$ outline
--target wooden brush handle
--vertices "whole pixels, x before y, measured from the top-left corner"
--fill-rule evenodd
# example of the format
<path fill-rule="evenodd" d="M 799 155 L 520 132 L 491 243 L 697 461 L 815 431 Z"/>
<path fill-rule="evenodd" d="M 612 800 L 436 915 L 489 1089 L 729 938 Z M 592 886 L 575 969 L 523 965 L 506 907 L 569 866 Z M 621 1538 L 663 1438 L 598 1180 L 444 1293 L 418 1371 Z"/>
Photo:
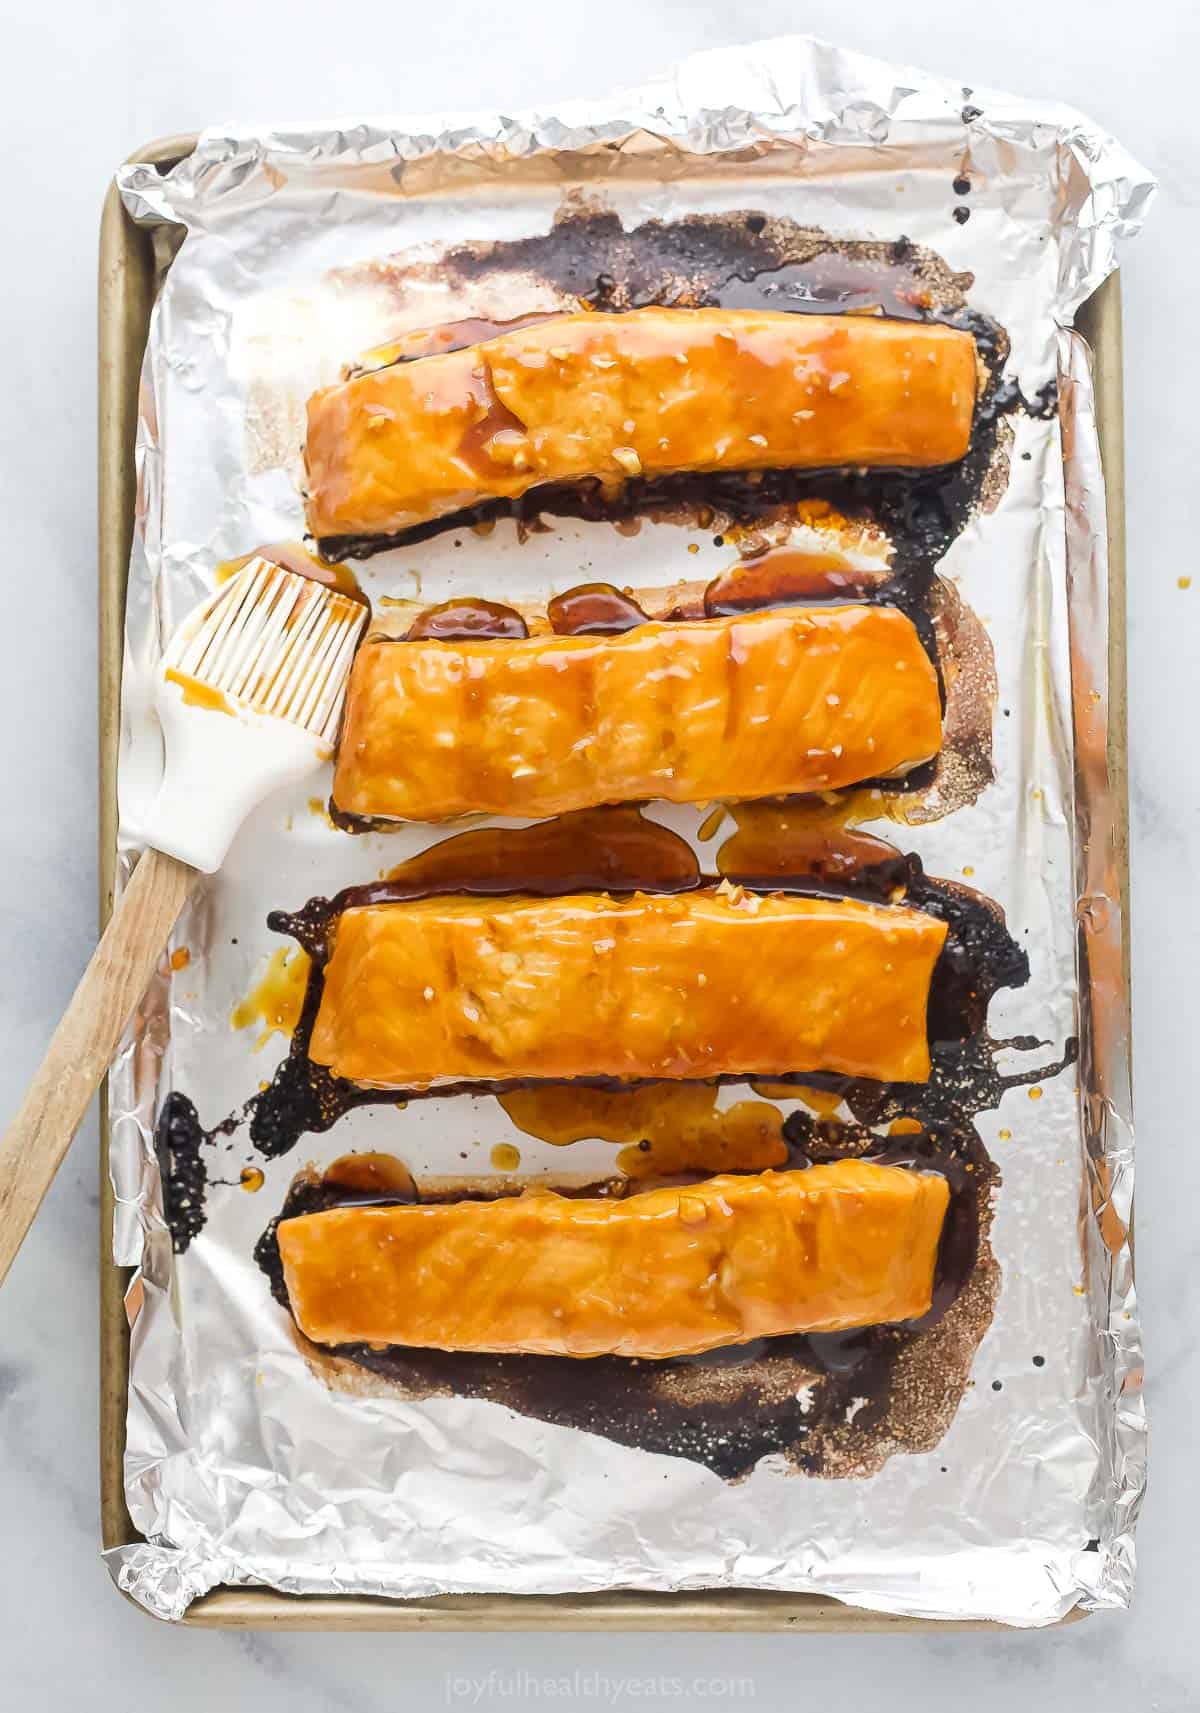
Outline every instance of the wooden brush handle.
<path fill-rule="evenodd" d="M 144 994 L 173 927 L 197 877 L 195 868 L 150 848 L 141 856 L 60 1022 L 22 1104 L 0 1144 L 0 1284 L 4 1280 L 92 1098 L 113 1057 L 130 1016 Z"/>

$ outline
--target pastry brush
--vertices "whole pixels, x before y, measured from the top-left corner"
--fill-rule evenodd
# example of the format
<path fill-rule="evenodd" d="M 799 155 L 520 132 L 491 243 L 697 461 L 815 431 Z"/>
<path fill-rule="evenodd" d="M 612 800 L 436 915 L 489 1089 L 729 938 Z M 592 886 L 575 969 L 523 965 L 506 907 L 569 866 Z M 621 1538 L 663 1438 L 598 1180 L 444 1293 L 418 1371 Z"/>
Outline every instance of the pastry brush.
<path fill-rule="evenodd" d="M 369 614 L 366 602 L 257 555 L 180 624 L 158 667 L 155 702 L 163 734 L 164 764 L 159 788 L 133 832 L 145 848 L 0 1147 L 0 1283 L 5 1276 L 153 972 L 198 875 L 219 869 L 244 818 L 267 795 L 312 773 L 333 753 L 351 663 Z"/>

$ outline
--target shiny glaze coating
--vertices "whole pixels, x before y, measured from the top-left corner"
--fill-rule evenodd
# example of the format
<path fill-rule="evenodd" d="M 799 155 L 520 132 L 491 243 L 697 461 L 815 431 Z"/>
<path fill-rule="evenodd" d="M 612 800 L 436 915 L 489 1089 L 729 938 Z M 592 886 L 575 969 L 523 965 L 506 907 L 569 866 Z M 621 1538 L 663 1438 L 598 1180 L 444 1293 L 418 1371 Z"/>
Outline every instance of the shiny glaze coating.
<path fill-rule="evenodd" d="M 941 719 L 936 673 L 908 616 L 885 605 L 772 610 L 703 621 L 641 624 L 621 635 L 537 636 L 521 640 L 371 641 L 361 649 L 353 667 L 333 789 L 334 806 L 346 816 L 434 821 L 472 812 L 540 817 L 605 803 L 655 798 L 683 802 L 814 792 L 908 771 L 940 749 Z"/>
<path fill-rule="evenodd" d="M 640 475 L 781 468 L 863 467 L 926 468 L 958 461 L 968 449 L 977 391 L 977 351 L 971 334 L 942 324 L 859 316 L 650 308 L 619 314 L 580 313 L 547 319 L 466 348 L 372 371 L 315 394 L 309 401 L 306 449 L 308 528 L 316 538 L 391 534 L 493 498 L 516 497 L 541 484 L 596 478 L 615 487 Z"/>
<path fill-rule="evenodd" d="M 376 1088 L 426 1087 L 442 1080 L 691 1078 L 823 1071 L 887 1081 L 923 1082 L 931 1069 L 925 1019 L 933 970 L 946 936 L 946 925 L 924 911 L 852 900 L 757 894 L 723 882 L 721 887 L 664 895 L 478 898 L 455 895 L 347 908 L 338 918 L 308 1056 L 350 1083 Z"/>
<path fill-rule="evenodd" d="M 915 1319 L 929 1310 L 950 1186 L 940 1174 L 858 1161 L 842 1161 L 793 1172 L 719 1176 L 691 1186 L 655 1190 L 621 1199 L 568 1199 L 548 1192 L 492 1200 L 330 1210 L 281 1221 L 277 1236 L 290 1305 L 301 1330 L 314 1341 L 584 1357 L 604 1355 L 664 1359 L 789 1333 L 822 1332 Z"/>

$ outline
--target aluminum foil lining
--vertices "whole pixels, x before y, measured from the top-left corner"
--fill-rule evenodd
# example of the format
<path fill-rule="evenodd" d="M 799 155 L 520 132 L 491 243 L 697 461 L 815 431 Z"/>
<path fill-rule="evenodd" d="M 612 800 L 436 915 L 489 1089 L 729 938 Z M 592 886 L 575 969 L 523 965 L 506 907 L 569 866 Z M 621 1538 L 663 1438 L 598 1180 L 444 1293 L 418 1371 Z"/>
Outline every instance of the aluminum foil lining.
<path fill-rule="evenodd" d="M 768 1457 L 742 1481 L 469 1398 L 410 1401 L 325 1387 L 308 1369 L 251 1253 L 297 1166 L 365 1146 L 402 1153 L 420 1177 L 512 1135 L 494 1102 L 468 1098 L 352 1114 L 293 1158 L 268 1163 L 257 1196 L 236 1187 L 243 1139 L 209 1164 L 207 1224 L 184 1255 L 173 1255 L 152 1133 L 165 1091 L 184 1089 L 212 1125 L 270 1076 L 284 1043 L 231 1027 L 230 1016 L 274 949 L 265 914 L 367 878 L 431 840 L 431 829 L 348 839 L 297 798 L 264 804 L 178 927 L 186 967 L 163 968 L 111 1072 L 114 1261 L 133 1265 L 126 1499 L 141 1540 L 107 1555 L 118 1584 L 165 1619 L 219 1583 L 369 1595 L 723 1587 L 805 1590 L 890 1613 L 1047 1625 L 1071 1609 L 1127 1603 L 1145 1462 L 1139 1340 L 1128 1231 L 1132 1194 L 1128 1008 L 1116 838 L 1122 814 L 1108 771 L 1105 503 L 1087 353 L 1069 324 L 1145 217 L 1154 182 L 1119 146 L 1072 110 L 954 84 L 798 37 L 693 56 L 660 81 L 610 99 L 515 118 L 456 114 L 211 130 L 175 170 L 128 166 L 119 183 L 133 217 L 165 228 L 176 252 L 157 299 L 145 361 L 137 437 L 138 497 L 124 661 L 120 795 L 126 823 L 158 764 L 148 677 L 168 635 L 230 557 L 303 532 L 295 465 L 303 397 L 397 325 L 387 258 L 432 262 L 399 313 L 407 326 L 467 312 L 438 293 L 437 257 L 451 244 L 542 233 L 571 197 L 637 222 L 753 207 L 847 239 L 913 240 L 971 275 L 967 300 L 1008 329 L 1011 375 L 1027 399 L 1058 379 L 1060 417 L 1014 416 L 1008 487 L 962 532 L 940 567 L 987 625 L 999 671 L 994 782 L 973 806 L 903 834 L 934 875 L 962 875 L 1002 904 L 1033 965 L 1030 986 L 993 1004 L 992 1033 L 1081 1040 L 1080 1072 L 1048 1080 L 1036 1105 L 1017 1087 L 979 1125 L 1002 1174 L 992 1235 L 1003 1286 L 960 1407 L 939 1445 L 854 1479 L 812 1480 Z M 367 562 L 364 589 L 436 600 L 458 592 L 542 594 L 590 570 L 622 584 L 663 582 L 664 531 L 629 538 L 579 521 L 522 546 L 506 525 L 454 552 L 441 540 Z M 574 1168 L 604 1170 L 612 1150 L 583 1142 Z M 531 1171 L 562 1163 L 520 1137 Z M 700 575 L 714 550 L 696 538 Z M 969 205 L 950 189 L 968 174 Z"/>

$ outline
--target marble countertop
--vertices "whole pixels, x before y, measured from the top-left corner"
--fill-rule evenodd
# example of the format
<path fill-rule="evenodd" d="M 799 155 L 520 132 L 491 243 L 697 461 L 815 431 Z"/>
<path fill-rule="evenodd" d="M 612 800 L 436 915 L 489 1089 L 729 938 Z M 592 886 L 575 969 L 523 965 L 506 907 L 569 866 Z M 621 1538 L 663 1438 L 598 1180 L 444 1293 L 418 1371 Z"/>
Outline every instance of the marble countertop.
<path fill-rule="evenodd" d="M 763 0 L 737 10 L 699 0 L 612 0 L 596 15 L 532 0 L 516 11 L 473 0 L 431 10 L 363 0 L 340 12 L 310 0 L 205 0 L 203 7 L 125 0 L 116 8 L 69 0 L 9 15 L 5 131 L 10 244 L 2 287 L 6 385 L 0 401 L 9 528 L 6 574 L 21 598 L 0 633 L 0 687 L 11 781 L 0 829 L 0 940 L 8 956 L 1 991 L 0 1115 L 12 1111 L 93 942 L 96 902 L 94 275 L 99 208 L 111 169 L 138 143 L 230 115 L 528 105 L 566 93 L 593 93 L 650 74 L 686 51 L 800 28 L 952 76 L 1065 100 L 1091 113 L 1161 177 L 1164 194 L 1125 268 L 1137 1113 L 1140 1139 L 1139 1285 L 1147 1327 L 1152 1482 L 1139 1536 L 1140 1578 L 1135 1608 L 1046 1634 L 934 1634 L 847 1642 L 836 1637 L 299 1635 L 191 1632 L 154 1624 L 116 1596 L 97 1554 L 97 1125 L 87 1123 L 0 1298 L 0 1630 L 7 1705 L 72 1709 L 251 1706 L 264 1713 L 530 1703 L 520 1676 L 581 1674 L 576 1699 L 611 1705 L 616 1679 L 637 1679 L 641 1705 L 709 1703 L 780 1709 L 850 1697 L 861 1708 L 1053 1707 L 1063 1713 L 1106 1707 L 1177 1713 L 1200 1706 L 1200 1659 L 1194 1647 L 1192 1529 L 1198 1512 L 1194 1412 L 1200 1409 L 1200 1281 L 1192 1205 L 1200 1205 L 1200 1151 L 1194 1140 L 1190 979 L 1200 934 L 1183 907 L 1200 866 L 1200 749 L 1195 744 L 1200 575 L 1184 590 L 1200 530 L 1195 403 L 1200 391 L 1191 261 L 1200 258 L 1200 171 L 1189 131 L 1200 55 L 1200 13 L 1182 0 L 1072 5 L 1016 0 L 993 9 L 929 0 L 920 8 Z"/>

